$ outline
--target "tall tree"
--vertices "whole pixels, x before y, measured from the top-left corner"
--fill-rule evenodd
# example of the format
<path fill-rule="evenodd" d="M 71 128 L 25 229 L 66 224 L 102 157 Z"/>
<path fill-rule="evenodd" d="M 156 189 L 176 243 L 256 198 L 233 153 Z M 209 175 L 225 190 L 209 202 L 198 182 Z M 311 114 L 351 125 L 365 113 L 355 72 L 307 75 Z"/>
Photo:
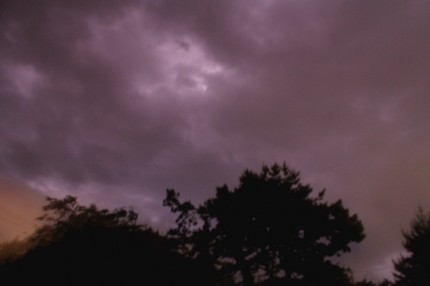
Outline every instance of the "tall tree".
<path fill-rule="evenodd" d="M 227 185 L 217 188 L 215 197 L 207 200 L 197 208 L 191 202 L 180 202 L 178 193 L 173 190 L 168 190 L 164 204 L 177 214 L 177 226 L 169 233 L 182 241 L 182 250 L 192 256 L 217 263 L 218 267 L 230 272 L 234 276 L 240 275 L 243 286 L 254 285 L 258 280 L 267 283 L 292 283 L 296 285 L 346 285 L 351 282 L 349 271 L 329 259 L 349 251 L 351 242 L 360 242 L 364 237 L 362 225 L 356 215 L 350 215 L 340 200 L 334 203 L 324 202 L 324 190 L 314 195 L 311 187 L 300 182 L 299 173 L 285 166 L 274 165 L 270 167 L 264 166 L 259 173 L 247 170 L 242 175 L 238 186 L 231 191 Z"/>
<path fill-rule="evenodd" d="M 403 245 L 408 255 L 403 256 L 398 260 L 394 262 L 395 271 L 394 276 L 395 280 L 394 285 L 401 286 L 420 286 L 429 285 L 430 279 L 430 213 L 426 213 L 420 208 L 417 213 L 411 224 L 410 231 L 403 231 L 404 240 Z"/>

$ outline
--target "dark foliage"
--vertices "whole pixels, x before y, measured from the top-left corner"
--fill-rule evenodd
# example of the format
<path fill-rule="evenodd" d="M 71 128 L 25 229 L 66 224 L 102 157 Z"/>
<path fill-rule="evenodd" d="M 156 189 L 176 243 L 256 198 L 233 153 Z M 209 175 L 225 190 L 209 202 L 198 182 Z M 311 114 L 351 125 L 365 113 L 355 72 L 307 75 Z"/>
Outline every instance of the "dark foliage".
<path fill-rule="evenodd" d="M 173 190 L 168 190 L 164 205 L 170 207 L 171 211 L 177 214 L 177 228 L 170 230 L 170 235 L 182 243 L 178 247 L 181 252 L 192 258 L 217 267 L 233 277 L 239 276 L 243 285 L 253 285 L 259 281 L 260 285 L 351 285 L 350 271 L 334 263 L 329 259 L 351 250 L 349 246 L 351 242 L 360 242 L 364 237 L 362 225 L 355 214 L 351 216 L 340 200 L 331 204 L 324 201 L 324 190 L 314 197 L 311 186 L 300 183 L 299 173 L 289 169 L 285 164 L 281 166 L 263 167 L 260 173 L 245 171 L 241 177 L 239 186 L 232 190 L 225 186 L 219 187 L 214 198 L 209 199 L 197 208 L 189 202 L 180 202 L 178 193 Z"/>
<path fill-rule="evenodd" d="M 172 242 L 151 229 L 137 224 L 137 214 L 131 210 L 119 209 L 112 211 L 104 209 L 100 210 L 93 205 L 89 207 L 82 206 L 77 203 L 76 198 L 69 196 L 63 199 L 56 199 L 48 198 L 48 204 L 44 207 L 45 215 L 40 218 L 44 223 L 29 240 L 31 246 L 25 254 L 13 261 L 5 261 L 0 267 L 0 280 L 3 285 L 29 285 L 29 283 L 40 285 L 113 285 L 134 285 L 138 284 L 153 285 L 210 285 L 205 268 L 173 251 Z"/>
<path fill-rule="evenodd" d="M 430 281 L 430 213 L 424 213 L 422 209 L 420 209 L 411 224 L 411 228 L 408 232 L 403 232 L 404 240 L 403 245 L 408 254 L 402 257 L 398 260 L 394 262 L 396 272 L 394 273 L 395 279 L 394 285 L 399 286 L 420 286 L 429 285 Z"/>
<path fill-rule="evenodd" d="M 360 281 L 353 284 L 355 286 L 376 286 L 378 285 L 373 282 L 368 280 L 362 280 L 364 281 Z M 379 286 L 381 286 L 380 284 Z"/>

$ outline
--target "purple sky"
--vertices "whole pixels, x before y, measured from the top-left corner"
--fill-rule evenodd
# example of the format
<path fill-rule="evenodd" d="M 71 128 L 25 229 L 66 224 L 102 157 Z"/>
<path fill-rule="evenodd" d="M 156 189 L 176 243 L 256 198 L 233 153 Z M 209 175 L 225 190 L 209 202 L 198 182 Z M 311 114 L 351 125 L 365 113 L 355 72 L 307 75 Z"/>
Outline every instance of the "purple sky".
<path fill-rule="evenodd" d="M 6 0 L 0 2 L 0 173 L 4 179 L 25 184 L 41 194 L 55 196 L 76 195 L 83 201 L 105 206 L 133 206 L 147 222 L 164 228 L 173 222 L 161 204 L 166 188 L 174 188 L 186 198 L 199 202 L 213 195 L 216 186 L 226 183 L 233 187 L 244 168 L 259 170 L 263 163 L 285 162 L 294 169 L 301 171 L 303 182 L 311 184 L 317 192 L 326 187 L 328 200 L 342 199 L 345 205 L 362 219 L 367 237 L 344 261 L 356 271 L 356 277 L 382 278 L 390 273 L 391 259 L 401 251 L 401 229 L 407 228 L 418 206 L 430 210 L 430 3 L 426 1 L 380 0 L 343 1 L 191 0 L 172 1 L 154 0 L 143 1 L 49 0 L 30 1 Z"/>

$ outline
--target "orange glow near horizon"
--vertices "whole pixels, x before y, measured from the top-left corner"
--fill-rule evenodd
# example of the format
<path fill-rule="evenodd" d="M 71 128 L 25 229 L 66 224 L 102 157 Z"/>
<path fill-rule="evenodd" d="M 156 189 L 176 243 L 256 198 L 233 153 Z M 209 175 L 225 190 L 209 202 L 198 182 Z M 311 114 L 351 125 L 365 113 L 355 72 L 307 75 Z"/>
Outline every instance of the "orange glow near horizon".
<path fill-rule="evenodd" d="M 37 222 L 35 218 L 40 215 L 43 202 L 43 196 L 22 186 L 17 185 L 8 181 L 0 179 L 0 243 L 16 239 L 22 239 L 31 234 L 35 228 Z"/>

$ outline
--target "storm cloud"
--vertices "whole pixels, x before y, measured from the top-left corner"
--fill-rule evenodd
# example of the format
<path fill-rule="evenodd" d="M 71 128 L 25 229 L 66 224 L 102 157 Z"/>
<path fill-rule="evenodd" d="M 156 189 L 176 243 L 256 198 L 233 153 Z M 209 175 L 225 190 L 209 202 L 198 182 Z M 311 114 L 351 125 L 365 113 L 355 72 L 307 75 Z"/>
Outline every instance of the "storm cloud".
<path fill-rule="evenodd" d="M 430 54 L 430 4 L 424 1 L 202 1 L 193 0 L 175 1 L 160 0 L 146 1 L 14 1 L 0 3 L 0 173 L 4 178 L 21 182 L 46 195 L 74 194 L 84 200 L 112 206 L 131 205 L 149 221 L 164 227 L 172 223 L 161 203 L 166 188 L 174 187 L 187 198 L 198 202 L 214 194 L 215 186 L 224 184 L 235 185 L 240 174 L 246 168 L 257 170 L 264 164 L 284 162 L 301 172 L 303 181 L 312 185 L 317 191 L 326 188 L 329 200 L 342 199 L 347 207 L 362 219 L 368 238 L 344 259 L 360 277 L 380 278 L 390 274 L 391 259 L 401 251 L 401 229 L 406 228 L 418 206 L 430 209 L 430 117 Z"/>

